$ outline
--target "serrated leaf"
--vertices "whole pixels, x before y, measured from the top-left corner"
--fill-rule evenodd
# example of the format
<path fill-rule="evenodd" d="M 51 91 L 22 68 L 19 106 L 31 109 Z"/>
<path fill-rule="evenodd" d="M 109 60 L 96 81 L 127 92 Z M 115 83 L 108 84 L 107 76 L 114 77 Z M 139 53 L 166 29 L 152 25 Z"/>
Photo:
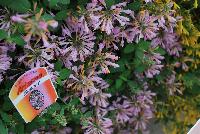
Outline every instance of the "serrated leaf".
<path fill-rule="evenodd" d="M 128 44 L 124 49 L 124 53 L 130 53 L 134 51 L 135 49 L 135 45 L 133 44 Z"/>
<path fill-rule="evenodd" d="M 0 39 L 4 39 L 7 38 L 8 35 L 7 32 L 1 29 L 0 30 Z"/>
<path fill-rule="evenodd" d="M 69 69 L 65 68 L 66 69 L 62 69 L 59 73 L 60 78 L 63 80 L 69 77 L 69 76 L 71 72 Z"/>

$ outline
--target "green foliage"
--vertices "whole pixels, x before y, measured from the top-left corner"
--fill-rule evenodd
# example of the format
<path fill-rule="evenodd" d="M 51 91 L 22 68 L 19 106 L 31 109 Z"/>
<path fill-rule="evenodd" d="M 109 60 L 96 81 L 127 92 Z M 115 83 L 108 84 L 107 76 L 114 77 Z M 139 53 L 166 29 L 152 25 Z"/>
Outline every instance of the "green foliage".
<path fill-rule="evenodd" d="M 31 3 L 27 0 L 13 0 L 15 1 L 11 0 L 1 0 L 0 3 L 0 5 L 4 7 L 5 6 L 13 10 L 18 12 L 25 13 L 30 10 L 31 7 Z"/>
<path fill-rule="evenodd" d="M 0 30 L 0 39 L 3 39 L 7 38 L 8 34 L 7 36 L 7 32 L 1 29 Z"/>

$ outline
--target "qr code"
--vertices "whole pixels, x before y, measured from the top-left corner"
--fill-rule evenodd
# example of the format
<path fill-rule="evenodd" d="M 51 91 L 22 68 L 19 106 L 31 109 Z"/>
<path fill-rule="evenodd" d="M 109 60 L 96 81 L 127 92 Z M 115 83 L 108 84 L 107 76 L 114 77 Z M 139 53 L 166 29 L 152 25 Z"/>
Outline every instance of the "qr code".
<path fill-rule="evenodd" d="M 42 106 L 43 108 L 44 102 L 44 96 L 39 90 L 36 90 L 32 91 L 29 97 L 29 101 L 34 109 L 37 110 L 39 110 Z"/>

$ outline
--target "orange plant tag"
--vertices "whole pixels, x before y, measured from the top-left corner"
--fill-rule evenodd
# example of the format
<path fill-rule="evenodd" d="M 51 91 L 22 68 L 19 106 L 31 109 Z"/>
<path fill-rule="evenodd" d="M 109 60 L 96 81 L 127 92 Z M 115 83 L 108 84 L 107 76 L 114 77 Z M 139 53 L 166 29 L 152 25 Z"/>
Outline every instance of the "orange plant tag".
<path fill-rule="evenodd" d="M 12 102 L 26 123 L 30 122 L 45 109 L 56 101 L 58 97 L 54 86 L 47 71 L 45 67 L 39 67 L 41 68 L 36 68 L 28 71 L 19 77 L 12 87 L 12 88 L 9 94 L 9 97 Z"/>

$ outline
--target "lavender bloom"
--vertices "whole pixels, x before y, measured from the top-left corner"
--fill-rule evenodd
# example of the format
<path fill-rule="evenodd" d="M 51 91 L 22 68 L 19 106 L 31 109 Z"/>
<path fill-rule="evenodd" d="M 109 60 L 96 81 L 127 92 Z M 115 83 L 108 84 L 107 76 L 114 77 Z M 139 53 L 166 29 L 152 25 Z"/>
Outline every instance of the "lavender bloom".
<path fill-rule="evenodd" d="M 118 28 L 114 28 L 113 27 L 112 32 L 111 34 L 105 36 L 102 42 L 103 45 L 107 48 L 115 48 L 113 49 L 118 50 L 118 48 L 119 50 L 118 45 L 120 41 L 119 33 L 118 32 L 120 31 L 116 29 Z M 123 46 L 123 44 L 120 45 Z"/>
<path fill-rule="evenodd" d="M 96 87 L 99 89 L 99 92 L 95 93 L 89 97 L 89 100 L 90 104 L 94 105 L 92 106 L 97 106 L 104 107 L 104 108 L 108 106 L 109 104 L 108 100 L 107 100 L 110 96 L 111 98 L 111 94 L 107 93 L 103 93 L 103 90 L 109 87 L 109 85 L 104 81 L 102 81 L 99 85 L 98 83 Z"/>
<path fill-rule="evenodd" d="M 153 103 L 152 99 L 155 94 L 149 91 L 142 91 L 138 93 L 132 98 L 135 103 L 133 107 L 134 109 L 134 114 L 135 116 L 129 120 L 129 123 L 134 125 L 134 129 L 137 131 L 140 130 L 145 131 L 146 129 L 146 125 L 149 119 L 153 118 Z"/>
<path fill-rule="evenodd" d="M 88 123 L 87 125 L 82 127 L 82 129 L 86 129 L 85 130 L 84 134 L 112 134 L 113 130 L 111 127 L 112 127 L 112 121 L 108 118 L 100 117 L 102 118 L 95 119 L 91 119 L 93 118 L 88 119 L 87 123 Z"/>
<path fill-rule="evenodd" d="M 9 16 L 10 16 L 10 13 L 7 8 L 3 9 L 0 9 L 0 29 L 2 29 L 9 32 L 11 31 L 11 23 L 12 23 Z"/>
<path fill-rule="evenodd" d="M 166 87 L 169 91 L 169 95 L 174 95 L 177 91 L 177 93 L 182 94 L 182 93 L 184 89 L 183 84 L 180 82 L 176 81 L 176 72 L 173 72 L 171 75 L 167 76 L 165 83 Z"/>
<path fill-rule="evenodd" d="M 82 66 L 81 65 L 78 69 L 75 65 L 75 67 L 72 67 L 73 72 L 69 77 L 69 78 L 66 82 L 66 86 L 69 91 L 71 90 L 77 92 L 79 93 L 77 94 L 81 94 L 81 100 L 84 104 L 84 99 L 87 98 L 95 93 L 98 93 L 99 91 L 100 90 L 95 87 L 95 84 L 98 84 L 102 82 L 102 78 L 99 77 L 94 74 L 94 72 L 89 72 L 89 74 L 86 74 L 88 73 L 84 71 L 84 67 Z"/>
<path fill-rule="evenodd" d="M 79 59 L 83 62 L 85 59 L 87 57 L 93 53 L 94 41 L 96 38 L 92 32 L 90 30 L 87 34 L 84 30 L 81 23 L 77 23 L 79 22 L 73 18 L 74 19 L 68 18 L 67 21 L 67 26 L 64 26 L 62 30 L 63 32 L 63 37 L 62 37 L 59 39 L 63 42 L 65 42 L 64 53 L 69 53 L 70 57 L 72 57 L 72 60 L 75 61 L 79 60 Z"/>
<path fill-rule="evenodd" d="M 161 8 L 160 6 L 158 13 L 160 15 L 157 15 L 158 22 L 158 26 L 166 31 L 174 33 L 172 32 L 174 32 L 174 27 L 178 24 L 176 23 L 182 19 L 182 17 L 180 16 L 175 17 L 177 16 L 175 16 L 176 12 L 175 10 L 172 10 L 172 8 L 174 4 L 173 2 L 171 2 L 164 4 Z"/>
<path fill-rule="evenodd" d="M 123 48 L 125 40 L 129 43 L 133 42 L 132 41 L 132 37 L 130 37 L 130 32 L 131 34 L 132 30 L 128 28 L 126 29 L 125 27 L 121 28 L 119 27 L 115 27 L 112 32 L 115 39 L 116 42 L 117 40 L 117 43 L 120 42 L 120 44 Z"/>
<path fill-rule="evenodd" d="M 30 41 L 32 36 L 35 37 L 37 37 L 38 41 L 41 39 L 42 39 L 43 43 L 44 46 L 47 47 L 49 46 L 48 39 L 46 35 L 50 33 L 48 29 L 48 26 L 52 26 L 50 27 L 55 28 L 58 26 L 58 22 L 54 20 L 52 20 L 44 21 L 41 16 L 43 12 L 43 9 L 41 9 L 38 13 L 37 12 L 33 18 L 33 14 L 18 14 L 14 16 L 11 17 L 11 18 L 14 22 L 23 23 L 24 23 L 25 30 L 26 36 L 25 35 L 24 39 L 28 44 Z"/>
<path fill-rule="evenodd" d="M 99 49 L 96 53 L 96 55 L 95 59 L 93 63 L 93 67 L 97 68 L 98 67 L 100 66 L 100 70 L 99 73 L 103 73 L 105 74 L 110 73 L 109 68 L 108 70 L 108 66 L 111 66 L 115 68 L 120 66 L 119 65 L 113 62 L 117 60 L 118 60 L 118 56 L 116 56 L 110 53 L 106 53 L 102 52 L 102 50 L 104 47 L 105 46 L 101 43 L 100 45 L 99 43 Z"/>
<path fill-rule="evenodd" d="M 146 74 L 147 78 L 153 78 L 154 75 L 158 75 L 159 74 L 161 69 L 162 69 L 163 65 L 161 65 L 161 60 L 162 60 L 165 58 L 158 53 L 153 53 L 149 55 L 148 53 L 146 56 L 147 57 L 151 60 L 149 61 L 152 61 L 153 62 L 151 66 L 145 71 L 145 76 Z"/>
<path fill-rule="evenodd" d="M 11 58 L 6 55 L 7 54 L 3 55 L 1 53 L 0 58 L 0 84 L 3 80 L 3 75 L 7 69 L 8 70 L 10 68 L 11 62 L 12 61 Z"/>
<path fill-rule="evenodd" d="M 130 38 L 133 38 L 130 40 L 137 42 L 142 38 L 144 38 L 144 40 L 151 40 L 155 37 L 157 36 L 157 32 L 159 28 L 158 29 L 158 25 L 155 21 L 158 19 L 156 17 L 152 16 L 150 16 L 148 11 L 146 9 L 145 11 L 141 11 L 136 18 L 133 18 L 132 25 L 131 23 L 132 27 L 132 28 L 129 30 L 133 32 L 130 33 Z"/>
<path fill-rule="evenodd" d="M 106 5 L 104 1 L 101 2 L 93 1 L 93 3 L 89 3 L 87 6 L 87 10 L 88 9 L 90 13 L 90 18 L 93 26 L 95 30 L 97 29 L 101 29 L 101 31 L 105 31 L 108 35 L 111 34 L 112 29 L 114 28 L 113 24 L 116 20 L 121 26 L 125 26 L 129 21 L 129 18 L 121 15 L 123 13 L 127 14 L 131 14 L 132 12 L 130 10 L 126 10 L 122 9 L 126 6 L 126 2 L 121 3 L 114 5 L 112 5 L 110 9 L 107 9 Z"/>
<path fill-rule="evenodd" d="M 7 52 L 10 51 L 14 50 L 15 48 L 13 44 L 10 45 L 5 43 L 5 44 L 3 43 L 1 44 L 0 45 L 0 84 L 3 80 L 3 75 L 5 74 L 6 70 L 8 70 L 10 67 L 12 59 L 7 55 Z"/>
<path fill-rule="evenodd" d="M 111 105 L 110 110 L 115 110 L 117 115 L 116 116 L 116 121 L 119 123 L 125 123 L 129 121 L 133 115 L 133 108 L 131 103 L 124 98 L 125 99 L 121 98 L 118 97 L 117 100 L 112 102 L 112 107 Z"/>
<path fill-rule="evenodd" d="M 51 62 L 54 58 L 54 53 L 51 49 L 43 47 L 33 47 L 28 44 L 24 46 L 24 52 L 25 54 L 18 59 L 18 61 L 24 63 L 24 65 L 30 68 L 39 67 L 47 67 L 54 68 L 53 62 L 52 64 Z"/>
<path fill-rule="evenodd" d="M 167 51 L 170 55 L 179 56 L 179 52 L 182 51 L 182 48 L 178 40 L 178 38 L 176 34 L 176 33 L 169 32 L 169 30 L 165 31 L 161 30 L 163 31 L 159 31 L 161 32 L 157 37 L 153 39 L 151 43 L 152 47 L 155 47 L 159 45 Z"/>

